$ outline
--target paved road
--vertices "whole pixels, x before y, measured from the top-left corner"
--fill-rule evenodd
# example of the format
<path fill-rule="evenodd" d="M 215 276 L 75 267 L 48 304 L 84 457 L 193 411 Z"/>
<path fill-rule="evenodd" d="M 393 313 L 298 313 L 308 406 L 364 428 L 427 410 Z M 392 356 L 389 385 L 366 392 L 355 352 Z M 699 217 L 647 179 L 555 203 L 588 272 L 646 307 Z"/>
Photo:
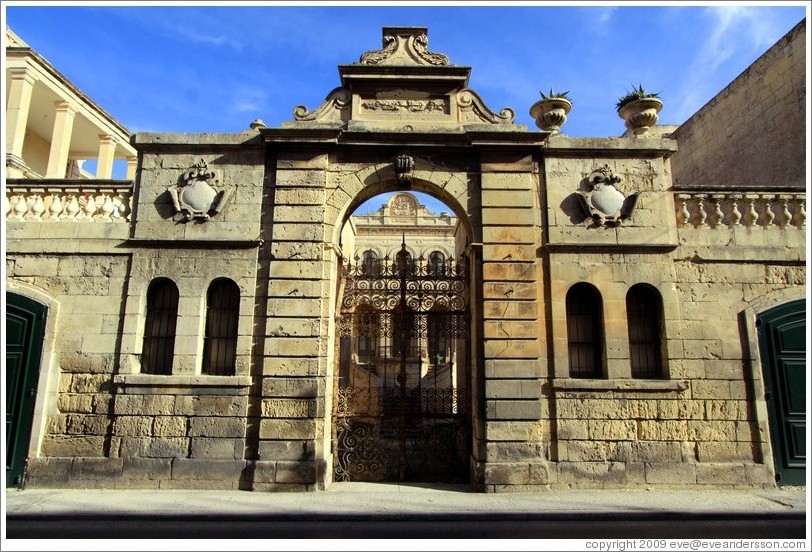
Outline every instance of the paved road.
<path fill-rule="evenodd" d="M 7 538 L 70 539 L 117 538 L 122 539 L 224 538 L 321 539 L 369 538 L 378 539 L 458 539 L 467 538 L 571 539 L 604 538 L 726 539 L 739 538 L 762 539 L 804 539 L 806 522 L 804 512 L 791 513 L 659 514 L 499 514 L 362 515 L 350 516 L 345 514 L 310 516 L 285 514 L 195 515 L 73 515 L 9 514 L 6 520 Z"/>

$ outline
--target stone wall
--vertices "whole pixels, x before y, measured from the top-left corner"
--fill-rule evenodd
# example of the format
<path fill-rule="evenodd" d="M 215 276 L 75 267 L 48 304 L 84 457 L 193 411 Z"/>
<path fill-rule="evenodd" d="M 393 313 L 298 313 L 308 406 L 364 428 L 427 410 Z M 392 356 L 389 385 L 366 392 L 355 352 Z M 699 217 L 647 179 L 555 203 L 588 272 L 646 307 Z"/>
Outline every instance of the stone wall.
<path fill-rule="evenodd" d="M 679 150 L 672 158 L 675 185 L 723 185 L 744 188 L 764 186 L 803 186 L 806 181 L 807 157 L 804 140 L 799 138 L 806 135 L 806 58 L 808 51 L 806 40 L 806 22 L 805 18 L 736 79 L 676 130 L 672 136 L 679 141 Z"/>

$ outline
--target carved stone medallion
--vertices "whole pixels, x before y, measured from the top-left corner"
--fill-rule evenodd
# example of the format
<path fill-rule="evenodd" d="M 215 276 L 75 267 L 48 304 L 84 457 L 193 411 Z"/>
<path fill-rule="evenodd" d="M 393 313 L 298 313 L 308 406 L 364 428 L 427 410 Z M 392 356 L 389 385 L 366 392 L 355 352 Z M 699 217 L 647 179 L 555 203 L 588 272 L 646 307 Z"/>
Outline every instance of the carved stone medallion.
<path fill-rule="evenodd" d="M 600 225 L 619 225 L 621 221 L 631 216 L 637 200 L 639 192 L 626 196 L 614 186 L 622 180 L 611 173 L 607 164 L 591 172 L 589 176 L 588 183 L 590 190 L 585 192 L 579 190 L 575 192 L 586 214 Z"/>
<path fill-rule="evenodd" d="M 208 220 L 223 209 L 232 192 L 231 188 L 220 189 L 216 187 L 217 179 L 216 172 L 209 170 L 206 161 L 202 159 L 182 175 L 177 185 L 167 189 L 172 200 L 175 211 L 175 220 L 186 222 L 193 219 Z"/>

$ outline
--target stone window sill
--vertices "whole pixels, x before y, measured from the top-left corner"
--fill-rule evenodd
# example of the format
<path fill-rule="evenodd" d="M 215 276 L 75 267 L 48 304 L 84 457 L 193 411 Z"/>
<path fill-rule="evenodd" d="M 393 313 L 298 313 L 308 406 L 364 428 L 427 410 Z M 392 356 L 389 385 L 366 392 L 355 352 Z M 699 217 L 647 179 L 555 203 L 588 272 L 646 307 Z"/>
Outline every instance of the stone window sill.
<path fill-rule="evenodd" d="M 201 390 L 208 389 L 212 391 L 219 390 L 231 390 L 231 394 L 239 390 L 244 390 L 243 393 L 247 392 L 247 388 L 251 385 L 251 376 L 185 375 L 123 374 L 114 376 L 115 384 L 122 387 L 124 393 L 137 391 L 141 389 L 149 388 L 154 389 L 169 388 L 193 390 Z"/>
<path fill-rule="evenodd" d="M 554 380 L 553 385 L 554 389 L 559 390 L 608 391 L 650 391 L 654 392 L 661 391 L 685 391 L 689 386 L 688 380 L 653 380 L 631 379 L 608 379 L 604 380 L 594 379 L 587 379 L 563 378 Z"/>

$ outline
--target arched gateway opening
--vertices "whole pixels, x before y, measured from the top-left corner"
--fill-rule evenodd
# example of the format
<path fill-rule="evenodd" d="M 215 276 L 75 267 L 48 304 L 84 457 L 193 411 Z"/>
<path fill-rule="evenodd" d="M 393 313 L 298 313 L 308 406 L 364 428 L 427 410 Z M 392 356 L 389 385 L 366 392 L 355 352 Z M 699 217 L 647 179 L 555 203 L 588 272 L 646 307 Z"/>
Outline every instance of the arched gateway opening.
<path fill-rule="evenodd" d="M 470 320 L 470 268 L 466 249 L 471 241 L 468 222 L 450 214 L 452 210 L 424 195 L 399 191 L 368 200 L 347 217 L 341 233 L 342 262 L 338 282 L 337 330 L 331 438 L 333 481 L 468 483 L 470 478 L 472 394 Z"/>

